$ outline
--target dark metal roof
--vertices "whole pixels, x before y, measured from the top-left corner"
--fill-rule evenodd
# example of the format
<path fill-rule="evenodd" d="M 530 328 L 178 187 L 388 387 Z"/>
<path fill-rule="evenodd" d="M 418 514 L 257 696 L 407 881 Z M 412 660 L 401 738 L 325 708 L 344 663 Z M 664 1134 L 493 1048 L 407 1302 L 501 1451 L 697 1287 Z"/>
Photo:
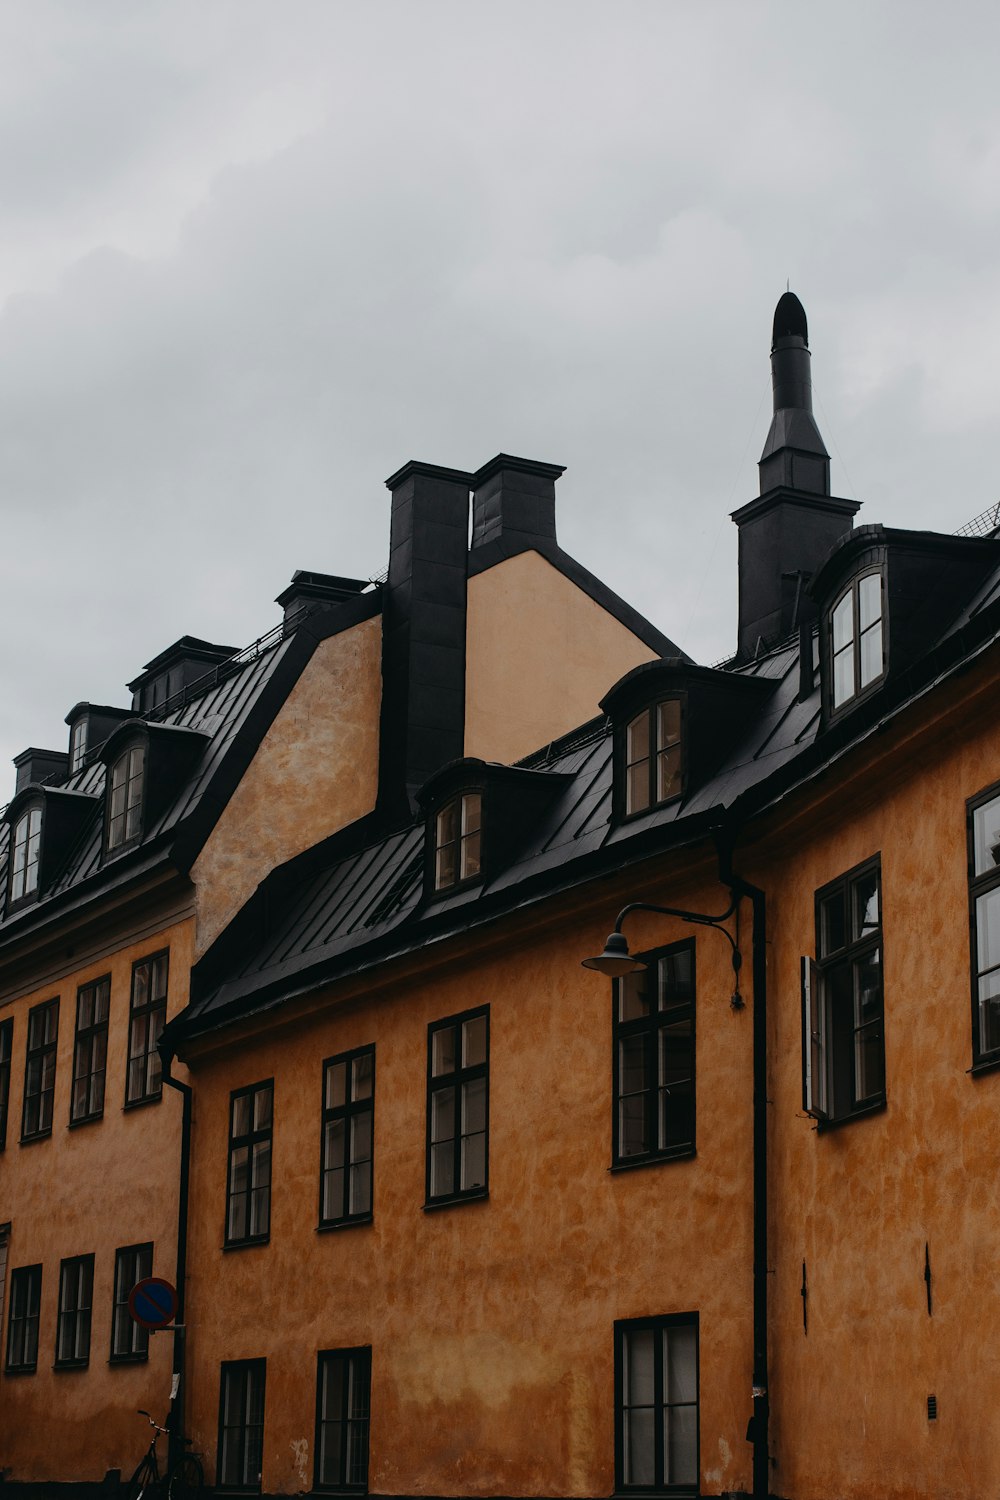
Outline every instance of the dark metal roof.
<path fill-rule="evenodd" d="M 818 773 L 945 676 L 1000 638 L 1000 565 L 974 606 L 966 606 L 957 620 L 944 622 L 936 645 L 920 663 L 822 731 L 819 680 L 800 698 L 799 636 L 735 670 L 738 675 L 770 683 L 773 689 L 731 716 L 729 744 L 710 776 L 691 766 L 683 798 L 617 825 L 612 822 L 613 733 L 611 719 L 597 719 L 519 762 L 526 768 L 557 777 L 561 784 L 512 857 L 480 886 L 428 901 L 424 891 L 424 825 L 422 820 L 382 835 L 372 824 L 342 833 L 275 874 L 195 970 L 191 1006 L 167 1028 L 172 1044 L 240 1016 L 269 1008 L 331 980 L 445 938 L 547 895 L 661 850 L 701 840 L 727 818 L 744 820 Z"/>

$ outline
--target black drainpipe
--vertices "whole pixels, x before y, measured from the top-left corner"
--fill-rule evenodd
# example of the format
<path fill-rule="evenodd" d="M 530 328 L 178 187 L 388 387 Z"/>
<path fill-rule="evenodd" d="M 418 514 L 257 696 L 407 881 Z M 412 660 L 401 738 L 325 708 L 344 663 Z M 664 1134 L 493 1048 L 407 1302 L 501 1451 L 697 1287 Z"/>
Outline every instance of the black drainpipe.
<path fill-rule="evenodd" d="M 192 1105 L 193 1088 L 172 1075 L 171 1069 L 174 1053 L 164 1045 L 160 1050 L 163 1083 L 178 1091 L 182 1097 L 182 1124 L 175 1275 L 177 1298 L 172 1369 L 178 1385 L 177 1395 L 172 1403 L 168 1420 L 168 1464 L 175 1464 L 184 1452 L 185 1366 L 186 1325 L 185 1320 L 185 1298 Z"/>
<path fill-rule="evenodd" d="M 753 1161 L 753 1414 L 748 1434 L 753 1446 L 753 1500 L 768 1500 L 770 1490 L 769 1451 L 768 1332 L 768 1222 L 767 1117 L 766 892 L 740 877 L 732 869 L 733 835 L 718 839 L 719 879 L 736 897 L 745 896 L 751 901 L 753 917 L 752 974 L 753 988 L 753 1110 L 752 1133 Z"/>

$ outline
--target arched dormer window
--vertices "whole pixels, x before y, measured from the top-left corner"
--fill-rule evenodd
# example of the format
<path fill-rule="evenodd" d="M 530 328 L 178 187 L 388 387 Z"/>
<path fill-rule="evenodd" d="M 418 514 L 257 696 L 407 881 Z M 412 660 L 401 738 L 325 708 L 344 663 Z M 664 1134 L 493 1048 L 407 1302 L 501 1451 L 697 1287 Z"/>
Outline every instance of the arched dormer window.
<path fill-rule="evenodd" d="M 465 793 L 453 798 L 440 808 L 435 817 L 434 892 L 447 891 L 479 877 L 481 869 L 482 797 L 479 791 Z"/>
<path fill-rule="evenodd" d="M 42 825 L 42 808 L 38 804 L 26 810 L 13 826 L 11 838 L 11 854 L 9 892 L 8 902 L 12 905 L 38 893 L 39 882 L 40 856 Z"/>
<path fill-rule="evenodd" d="M 840 595 L 830 611 L 829 635 L 830 667 L 830 705 L 834 713 L 862 694 L 885 674 L 885 661 L 883 621 L 883 593 L 881 571 L 866 572 L 854 579 Z"/>
<path fill-rule="evenodd" d="M 680 795 L 682 768 L 681 704 L 679 697 L 670 697 L 644 709 L 627 723 L 625 733 L 625 815 L 630 816 L 667 802 Z"/>
<path fill-rule="evenodd" d="M 140 743 L 131 745 L 111 764 L 108 775 L 106 845 L 108 853 L 129 846 L 141 837 L 146 755 L 146 746 Z"/>

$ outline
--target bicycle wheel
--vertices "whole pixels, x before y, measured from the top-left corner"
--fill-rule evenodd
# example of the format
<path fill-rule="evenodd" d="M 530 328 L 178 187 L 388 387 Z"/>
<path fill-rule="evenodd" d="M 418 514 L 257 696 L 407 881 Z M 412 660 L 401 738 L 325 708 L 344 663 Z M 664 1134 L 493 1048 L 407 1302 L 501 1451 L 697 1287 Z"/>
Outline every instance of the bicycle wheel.
<path fill-rule="evenodd" d="M 171 1471 L 167 1490 L 168 1500 L 196 1500 L 201 1495 L 204 1484 L 204 1475 L 201 1463 L 193 1454 L 183 1454 Z"/>
<path fill-rule="evenodd" d="M 147 1453 L 134 1472 L 129 1482 L 126 1492 L 126 1500 L 150 1500 L 156 1489 L 158 1477 L 157 1470 L 151 1458 Z"/>

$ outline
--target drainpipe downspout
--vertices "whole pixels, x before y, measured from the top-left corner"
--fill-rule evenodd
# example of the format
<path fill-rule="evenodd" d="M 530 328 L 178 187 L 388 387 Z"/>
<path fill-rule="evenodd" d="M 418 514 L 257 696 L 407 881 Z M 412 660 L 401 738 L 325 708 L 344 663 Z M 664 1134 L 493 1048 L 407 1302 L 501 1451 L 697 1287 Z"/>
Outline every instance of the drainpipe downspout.
<path fill-rule="evenodd" d="M 160 1052 L 163 1083 L 179 1092 L 182 1097 L 182 1122 L 175 1273 L 177 1300 L 172 1371 L 178 1391 L 171 1404 L 168 1426 L 168 1465 L 174 1465 L 184 1453 L 185 1369 L 186 1318 L 185 1305 L 192 1105 L 193 1091 L 190 1085 L 174 1077 L 171 1070 L 174 1053 L 167 1047 L 162 1047 Z"/>
<path fill-rule="evenodd" d="M 750 1428 L 753 1451 L 753 1500 L 768 1500 L 770 1489 L 769 1447 L 768 1337 L 768 1207 L 767 1114 L 767 1027 L 766 892 L 737 875 L 732 869 L 733 834 L 717 838 L 720 882 L 728 887 L 735 898 L 745 896 L 751 903 L 753 919 L 752 958 L 753 1007 L 753 1110 L 752 1133 L 753 1181 L 753 1363 L 752 1386 L 753 1415 Z"/>

